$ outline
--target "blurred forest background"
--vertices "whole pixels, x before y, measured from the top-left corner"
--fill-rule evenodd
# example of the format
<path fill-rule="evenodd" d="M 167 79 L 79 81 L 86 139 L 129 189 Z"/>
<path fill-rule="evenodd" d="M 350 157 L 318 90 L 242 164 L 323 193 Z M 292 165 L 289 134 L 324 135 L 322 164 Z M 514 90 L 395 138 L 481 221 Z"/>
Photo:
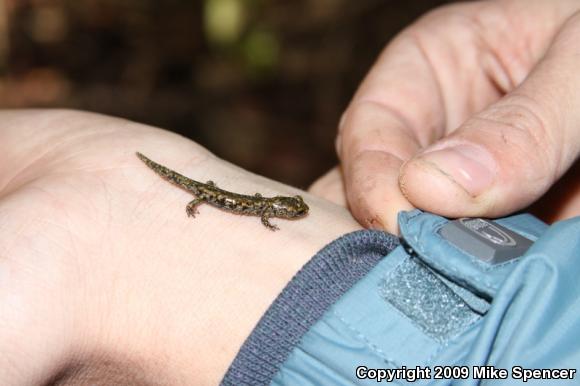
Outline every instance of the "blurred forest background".
<path fill-rule="evenodd" d="M 223 158 L 254 172 L 303 188 L 336 163 L 334 139 L 337 122 L 357 86 L 382 48 L 391 37 L 426 11 L 449 1 L 424 0 L 55 0 L 0 0 L 0 108 L 43 107 L 64 107 L 87 110 L 123 117 L 178 132 L 196 141 Z"/>

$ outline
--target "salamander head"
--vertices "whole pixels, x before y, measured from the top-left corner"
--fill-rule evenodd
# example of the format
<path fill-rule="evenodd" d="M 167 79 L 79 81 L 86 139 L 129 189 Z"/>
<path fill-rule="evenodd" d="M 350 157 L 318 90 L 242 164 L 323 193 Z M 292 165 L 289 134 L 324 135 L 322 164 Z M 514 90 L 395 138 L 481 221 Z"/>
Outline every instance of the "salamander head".
<path fill-rule="evenodd" d="M 274 216 L 280 218 L 297 218 L 305 216 L 308 212 L 309 208 L 301 196 L 297 195 L 293 197 L 277 196 L 272 198 L 272 208 L 274 212 Z"/>

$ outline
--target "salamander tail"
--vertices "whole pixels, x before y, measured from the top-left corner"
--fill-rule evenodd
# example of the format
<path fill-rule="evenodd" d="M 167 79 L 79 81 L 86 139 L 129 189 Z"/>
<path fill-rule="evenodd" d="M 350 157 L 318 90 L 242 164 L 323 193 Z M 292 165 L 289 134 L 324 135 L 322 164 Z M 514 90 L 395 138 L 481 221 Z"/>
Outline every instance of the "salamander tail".
<path fill-rule="evenodd" d="M 198 185 L 199 183 L 180 174 L 168 168 L 153 161 L 141 153 L 136 151 L 136 156 L 142 161 L 151 169 L 159 175 L 173 183 L 189 191 L 193 191 L 192 187 Z"/>

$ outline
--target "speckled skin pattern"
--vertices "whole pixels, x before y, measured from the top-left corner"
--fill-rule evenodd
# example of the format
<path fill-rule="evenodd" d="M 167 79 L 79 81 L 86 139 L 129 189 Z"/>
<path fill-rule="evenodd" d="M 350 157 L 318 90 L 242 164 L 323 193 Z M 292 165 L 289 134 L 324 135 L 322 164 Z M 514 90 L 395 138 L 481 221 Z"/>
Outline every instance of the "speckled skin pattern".
<path fill-rule="evenodd" d="M 286 196 L 264 197 L 260 194 L 248 195 L 239 194 L 223 190 L 217 187 L 213 181 L 202 183 L 186 177 L 174 171 L 151 160 L 142 154 L 138 152 L 136 154 L 148 167 L 167 180 L 193 194 L 196 198 L 187 204 L 186 209 L 187 216 L 194 217 L 197 212 L 196 206 L 204 202 L 216 207 L 237 214 L 259 216 L 263 225 L 272 231 L 279 230 L 277 226 L 270 223 L 269 219 L 273 217 L 288 219 L 294 219 L 303 217 L 308 213 L 309 208 L 301 196 L 297 195 L 292 197 Z"/>

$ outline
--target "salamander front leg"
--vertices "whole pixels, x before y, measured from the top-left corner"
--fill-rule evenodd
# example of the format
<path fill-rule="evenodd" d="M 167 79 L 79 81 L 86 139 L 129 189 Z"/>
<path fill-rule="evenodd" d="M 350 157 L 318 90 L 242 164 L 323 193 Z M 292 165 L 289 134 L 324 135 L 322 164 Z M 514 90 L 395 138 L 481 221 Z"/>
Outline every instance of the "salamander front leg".
<path fill-rule="evenodd" d="M 196 206 L 204 201 L 203 199 L 197 198 L 187 204 L 186 208 L 186 212 L 188 217 L 195 217 L 195 214 L 199 213 L 196 207 Z"/>
<path fill-rule="evenodd" d="M 264 226 L 273 231 L 279 230 L 278 226 L 274 225 L 269 222 L 269 219 L 273 216 L 273 212 L 269 209 L 271 208 L 267 208 L 262 211 L 261 216 L 261 221 Z"/>

